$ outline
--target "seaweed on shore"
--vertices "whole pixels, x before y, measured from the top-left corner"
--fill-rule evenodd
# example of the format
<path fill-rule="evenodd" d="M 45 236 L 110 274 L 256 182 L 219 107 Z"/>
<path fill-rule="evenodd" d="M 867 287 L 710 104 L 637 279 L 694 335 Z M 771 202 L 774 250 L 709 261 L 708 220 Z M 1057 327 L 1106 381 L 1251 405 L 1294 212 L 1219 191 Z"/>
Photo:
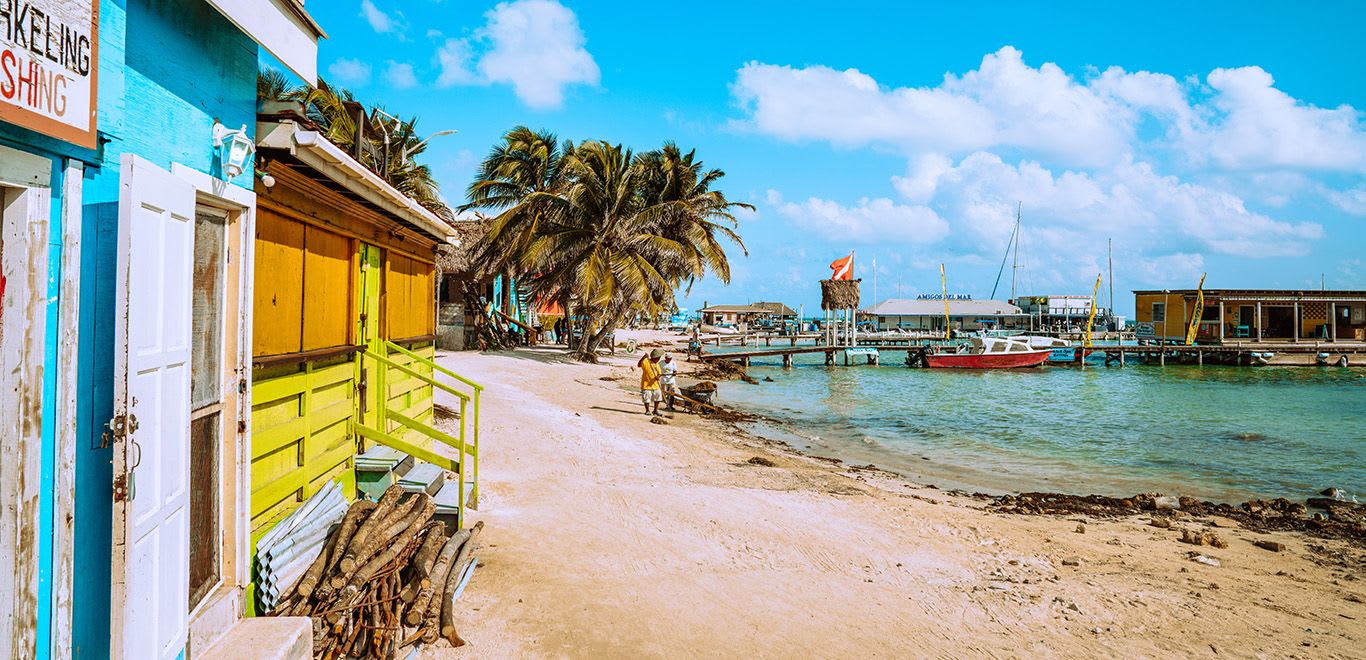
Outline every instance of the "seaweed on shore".
<path fill-rule="evenodd" d="M 1308 509 L 1304 504 L 1281 498 L 1269 500 L 1251 500 L 1238 505 L 1199 500 L 1189 497 L 1170 498 L 1158 493 L 1147 493 L 1121 498 L 1092 495 L 1081 496 L 1058 493 L 1029 492 L 1016 495 L 1004 495 L 996 498 L 987 506 L 1003 513 L 1030 515 L 1085 515 L 1093 517 L 1114 519 L 1143 514 L 1168 517 L 1183 516 L 1203 517 L 1215 515 L 1234 520 L 1247 529 L 1260 532 L 1289 531 L 1327 539 L 1341 539 L 1366 544 L 1366 505 L 1313 498 L 1310 503 L 1326 509 L 1326 513 L 1307 514 Z"/>

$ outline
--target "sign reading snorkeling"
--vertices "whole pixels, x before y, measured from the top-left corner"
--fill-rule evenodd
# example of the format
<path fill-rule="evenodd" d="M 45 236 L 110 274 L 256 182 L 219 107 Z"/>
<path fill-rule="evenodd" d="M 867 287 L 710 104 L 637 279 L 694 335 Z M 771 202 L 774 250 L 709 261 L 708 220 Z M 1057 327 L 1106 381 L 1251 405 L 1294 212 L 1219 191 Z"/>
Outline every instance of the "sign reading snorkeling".
<path fill-rule="evenodd" d="M 96 95 L 98 28 L 98 0 L 0 0 L 0 120 L 22 126 L 58 139 L 89 148 L 96 147 Z"/>

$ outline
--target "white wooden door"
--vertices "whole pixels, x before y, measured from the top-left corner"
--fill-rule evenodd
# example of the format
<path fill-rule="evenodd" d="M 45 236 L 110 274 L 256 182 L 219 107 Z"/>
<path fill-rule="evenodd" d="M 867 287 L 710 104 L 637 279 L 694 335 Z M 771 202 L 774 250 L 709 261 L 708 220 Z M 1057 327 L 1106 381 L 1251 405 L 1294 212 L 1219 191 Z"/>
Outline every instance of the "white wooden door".
<path fill-rule="evenodd" d="M 188 573 L 190 354 L 195 191 L 190 184 L 140 158 L 125 154 L 122 158 L 117 278 L 114 428 L 114 541 L 111 650 L 114 656 L 132 659 L 174 658 L 182 653 L 187 639 Z"/>

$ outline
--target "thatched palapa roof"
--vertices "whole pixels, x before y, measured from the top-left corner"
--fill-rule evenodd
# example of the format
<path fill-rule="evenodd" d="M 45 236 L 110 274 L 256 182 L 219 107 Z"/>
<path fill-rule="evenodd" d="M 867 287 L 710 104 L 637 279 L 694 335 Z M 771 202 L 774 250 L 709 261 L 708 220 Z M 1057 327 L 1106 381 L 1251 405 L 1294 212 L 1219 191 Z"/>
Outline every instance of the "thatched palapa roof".
<path fill-rule="evenodd" d="M 821 280 L 822 298 L 821 307 L 825 310 L 857 309 L 860 304 L 860 288 L 861 278 L 851 280 Z"/>
<path fill-rule="evenodd" d="M 483 219 L 475 220 L 460 220 L 449 223 L 458 233 L 458 244 L 444 244 L 437 247 L 437 265 L 442 273 L 467 273 L 473 269 L 473 253 L 481 239 L 487 227 L 487 221 Z"/>

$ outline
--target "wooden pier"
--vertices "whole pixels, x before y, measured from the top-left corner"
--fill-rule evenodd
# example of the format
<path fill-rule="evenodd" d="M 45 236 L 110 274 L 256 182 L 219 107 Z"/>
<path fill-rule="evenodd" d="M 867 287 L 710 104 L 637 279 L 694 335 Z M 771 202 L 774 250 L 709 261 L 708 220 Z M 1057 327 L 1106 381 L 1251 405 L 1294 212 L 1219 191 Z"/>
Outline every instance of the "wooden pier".
<path fill-rule="evenodd" d="M 1105 366 L 1124 366 L 1138 361 L 1144 364 L 1168 365 L 1307 366 L 1366 366 L 1366 343 L 1321 342 L 1317 343 L 1243 343 L 1232 345 L 1112 345 L 1094 346 L 1091 351 L 1105 353 Z M 748 367 L 753 359 L 779 357 L 784 367 L 791 367 L 796 355 L 824 354 L 824 364 L 832 366 L 840 362 L 838 356 L 843 355 L 842 365 L 850 366 L 859 362 L 858 357 L 864 357 L 864 364 L 880 365 L 882 352 L 921 353 L 943 345 L 957 345 L 960 341 L 898 339 L 862 340 L 858 346 L 811 345 L 761 348 L 750 350 L 702 354 L 701 361 L 732 361 Z"/>

